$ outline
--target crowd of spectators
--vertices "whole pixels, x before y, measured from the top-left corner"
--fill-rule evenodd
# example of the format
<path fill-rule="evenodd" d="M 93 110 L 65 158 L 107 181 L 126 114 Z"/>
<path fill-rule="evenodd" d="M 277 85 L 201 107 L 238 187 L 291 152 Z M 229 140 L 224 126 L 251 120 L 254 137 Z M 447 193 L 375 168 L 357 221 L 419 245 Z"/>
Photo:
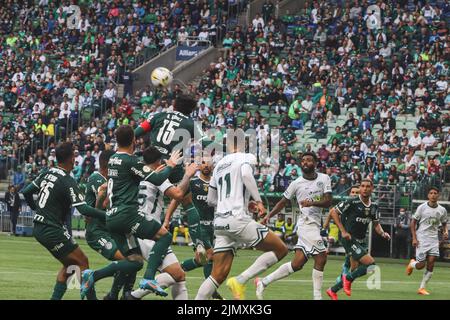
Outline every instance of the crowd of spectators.
<path fill-rule="evenodd" d="M 68 139 L 78 142 L 79 151 L 86 157 L 85 151 L 95 153 L 94 144 L 100 149 L 107 142 L 108 130 L 122 123 L 129 123 L 135 105 L 125 99 L 119 100 L 116 83 L 124 84 L 124 97 L 133 95 L 131 71 L 151 52 L 157 53 L 191 36 L 203 36 L 214 43 L 223 36 L 229 23 L 246 5 L 246 0 L 230 1 L 226 0 L 200 1 L 160 0 L 138 1 L 132 0 L 98 1 L 85 0 L 75 1 L 53 1 L 45 0 L 33 1 L 5 0 L 0 9 L 0 161 L 0 179 L 6 179 L 11 168 L 17 176 L 25 175 L 27 181 L 43 168 L 54 164 L 49 158 L 56 141 Z M 91 124 L 90 119 L 99 118 L 105 110 L 111 110 L 107 126 L 100 126 L 101 120 Z M 77 173 L 82 176 L 90 166 L 80 161 Z M 16 182 L 21 182 L 23 178 L 18 177 Z"/>
<path fill-rule="evenodd" d="M 450 39 L 448 28 L 450 17 L 450 4 L 443 1 L 386 1 L 382 2 L 352 1 L 343 2 L 306 2 L 305 8 L 296 15 L 283 17 L 278 21 L 258 17 L 246 28 L 238 28 L 226 35 L 222 45 L 228 49 L 226 55 L 207 70 L 198 88 L 199 108 L 196 115 L 206 127 L 219 126 L 223 128 L 238 127 L 257 129 L 258 136 L 270 137 L 269 133 L 275 126 L 269 124 L 274 116 L 279 118 L 281 149 L 279 166 L 263 161 L 257 174 L 261 191 L 283 191 L 290 182 L 301 175 L 299 156 L 304 151 L 315 151 L 320 159 L 319 170 L 330 175 L 335 194 L 341 194 L 363 178 L 370 177 L 379 187 L 380 194 L 387 193 L 389 187 L 402 185 L 419 193 L 424 191 L 419 187 L 431 184 L 440 186 L 449 166 L 450 121 L 448 113 L 450 105 L 449 77 Z M 380 18 L 379 27 L 371 28 L 370 20 Z M 368 4 L 378 4 L 379 13 Z"/>
<path fill-rule="evenodd" d="M 41 0 L 36 6 L 13 0 L 0 9 L 0 68 L 1 110 L 9 113 L 9 121 L 3 121 L 1 137 L 0 173 L 8 156 L 15 170 L 14 179 L 21 182 L 31 179 L 43 168 L 54 165 L 53 150 L 56 131 L 65 139 L 67 130 L 74 133 L 69 137 L 76 145 L 79 153 L 74 174 L 80 182 L 97 167 L 99 153 L 114 142 L 114 129 L 121 124 L 136 125 L 152 114 L 171 109 L 173 99 L 182 88 L 164 89 L 146 88 L 136 92 L 126 85 L 125 98 L 119 99 L 114 85 L 110 84 L 103 89 L 97 88 L 99 78 L 113 80 L 116 74 L 125 75 L 126 66 L 147 46 L 155 46 L 159 51 L 170 41 L 182 40 L 191 35 L 206 37 L 223 48 L 223 55 L 205 71 L 199 83 L 189 85 L 188 90 L 198 98 L 198 108 L 192 116 L 203 123 L 204 128 L 251 128 L 256 130 L 259 141 L 273 137 L 274 129 L 279 129 L 280 153 L 279 158 L 260 159 L 257 176 L 260 189 L 265 192 L 282 192 L 293 179 L 301 176 L 299 157 L 303 151 L 315 151 L 320 159 L 319 170 L 330 175 L 335 194 L 342 194 L 364 177 L 371 177 L 382 191 L 390 185 L 422 186 L 426 183 L 440 184 L 450 163 L 448 148 L 450 137 L 449 105 L 449 4 L 445 1 L 307 1 L 300 13 L 275 18 L 274 2 L 266 0 L 263 11 L 246 26 L 226 27 L 231 11 L 227 1 L 80 1 L 82 22 L 72 30 L 67 27 L 70 2 Z M 110 111 L 103 117 L 78 125 L 84 107 L 100 106 L 102 99 Z M 32 138 L 49 135 L 44 144 L 35 146 L 38 152 L 25 154 L 23 164 L 14 152 Z M 138 140 L 138 150 L 143 144 L 143 139 Z M 370 6 L 376 4 L 380 12 Z"/>

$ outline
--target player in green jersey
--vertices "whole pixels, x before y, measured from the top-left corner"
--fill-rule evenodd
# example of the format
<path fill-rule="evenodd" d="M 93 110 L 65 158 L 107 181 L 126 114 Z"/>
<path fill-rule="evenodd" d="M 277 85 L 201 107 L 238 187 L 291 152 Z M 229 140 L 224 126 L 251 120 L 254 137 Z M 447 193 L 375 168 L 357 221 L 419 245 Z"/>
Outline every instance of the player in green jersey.
<path fill-rule="evenodd" d="M 175 99 L 174 111 L 158 113 L 142 123 L 135 131 L 136 136 L 138 137 L 148 132 L 150 133 L 150 144 L 157 147 L 166 159 L 176 146 L 186 147 L 192 138 L 198 138 L 205 144 L 205 138 L 201 129 L 195 126 L 194 122 L 189 116 L 195 108 L 197 104 L 194 99 L 186 95 L 180 95 Z M 192 195 L 188 192 L 181 203 L 187 214 L 190 236 L 197 249 L 197 254 L 203 263 L 207 261 L 205 246 L 200 237 L 200 216 L 197 209 L 194 205 L 192 199 Z M 169 179 L 171 183 L 178 183 L 183 176 L 183 166 L 178 166 L 172 173 Z"/>
<path fill-rule="evenodd" d="M 214 208 L 207 205 L 207 198 L 211 176 L 213 170 L 212 161 L 205 160 L 200 167 L 200 175 L 194 178 L 190 182 L 190 188 L 192 195 L 193 202 L 200 216 L 200 238 L 204 245 L 208 261 L 205 263 L 201 261 L 198 255 L 194 257 L 183 261 L 181 265 L 184 271 L 190 271 L 202 266 L 205 279 L 211 275 L 213 260 L 212 261 L 213 254 L 214 230 L 213 226 L 214 214 Z M 167 210 L 164 225 L 168 228 L 174 211 L 175 211 L 178 204 L 174 199 Z M 216 292 L 213 294 L 213 298 L 222 300 L 222 297 Z"/>
<path fill-rule="evenodd" d="M 140 285 L 141 289 L 147 289 L 161 296 L 167 296 L 166 292 L 160 287 L 155 279 L 156 272 L 171 243 L 171 235 L 157 220 L 147 221 L 139 209 L 138 199 L 139 185 L 140 181 L 148 181 L 157 186 L 161 185 L 169 176 L 182 155 L 175 153 L 166 161 L 166 165 L 154 171 L 142 162 L 133 154 L 136 141 L 132 127 L 123 125 L 118 128 L 115 133 L 118 146 L 117 152 L 108 161 L 108 194 L 109 208 L 107 212 L 106 225 L 123 254 L 127 256 L 129 269 L 127 273 L 138 271 L 143 266 L 142 257 L 138 253 L 137 238 L 153 240 L 156 242 L 149 257 L 146 271 Z M 82 278 L 82 297 L 93 288 L 95 281 L 105 277 L 114 275 L 114 269 L 111 265 L 99 270 L 84 270 Z"/>
<path fill-rule="evenodd" d="M 346 274 L 349 272 L 350 268 L 350 256 L 346 253 L 341 273 L 337 278 L 336 281 L 336 285 L 339 285 L 342 281 L 342 274 Z M 357 197 L 359 194 L 360 188 L 360 184 L 356 184 L 352 186 L 350 191 L 349 194 L 350 197 Z M 326 219 L 323 225 L 323 230 L 327 233 L 332 219 L 331 214 L 329 214 Z M 337 241 L 338 236 L 335 240 Z"/>
<path fill-rule="evenodd" d="M 125 260 L 125 258 L 119 249 L 115 241 L 106 227 L 106 219 L 88 218 L 86 220 L 86 240 L 89 246 L 95 251 L 99 253 L 108 260 L 115 261 Z M 107 171 L 108 161 L 115 151 L 109 150 L 104 150 L 100 155 L 99 160 L 100 170 L 94 172 L 89 178 L 86 185 L 85 198 L 88 205 L 97 207 L 103 209 L 101 193 L 106 191 Z M 128 274 L 118 271 L 114 276 L 114 280 L 110 292 L 104 298 L 104 300 L 117 300 L 120 291 L 124 286 L 124 293 L 131 290 L 133 286 L 135 278 L 135 273 Z M 98 205 L 97 200 L 101 201 Z"/>
<path fill-rule="evenodd" d="M 369 223 L 373 222 L 375 231 L 386 240 L 390 240 L 390 235 L 383 230 L 378 220 L 378 206 L 371 201 L 371 196 L 374 186 L 372 181 L 368 179 L 364 179 L 361 183 L 359 196 L 342 202 L 330 210 L 330 214 L 340 231 L 339 238 L 347 254 L 350 258 L 350 265 L 351 271 L 342 274 L 342 282 L 338 282 L 334 286 L 327 290 L 327 294 L 334 300 L 337 300 L 337 293 L 342 287 L 347 295 L 351 296 L 351 284 L 357 278 L 365 275 L 369 271 L 373 271 L 375 264 L 374 258 L 369 254 L 367 245 L 365 241 L 367 231 Z"/>
<path fill-rule="evenodd" d="M 37 177 L 32 183 L 25 187 L 22 191 L 26 201 L 32 210 L 36 210 L 34 217 L 34 223 L 33 234 L 37 241 L 45 247 L 55 258 L 61 262 L 63 266 L 57 276 L 56 282 L 51 299 L 56 300 L 61 300 L 67 288 L 67 281 L 70 275 L 75 270 L 69 270 L 76 266 L 80 272 L 89 268 L 88 259 L 71 236 L 64 225 L 66 218 L 70 213 L 71 207 L 75 207 L 82 214 L 97 219 L 105 219 L 105 212 L 88 206 L 84 200 L 84 196 L 75 181 L 70 175 L 74 165 L 74 154 L 71 143 L 62 143 L 56 149 L 56 158 L 58 163 L 57 167 L 51 168 Z M 36 204 L 32 196 L 38 192 L 38 200 Z M 92 292 L 91 299 L 96 298 Z"/>

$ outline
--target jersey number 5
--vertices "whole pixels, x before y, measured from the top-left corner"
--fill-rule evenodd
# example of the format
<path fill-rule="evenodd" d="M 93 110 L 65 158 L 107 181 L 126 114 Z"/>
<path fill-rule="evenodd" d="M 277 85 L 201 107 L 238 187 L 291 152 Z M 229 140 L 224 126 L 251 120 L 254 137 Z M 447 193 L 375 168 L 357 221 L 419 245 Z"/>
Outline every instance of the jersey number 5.
<path fill-rule="evenodd" d="M 163 144 L 168 145 L 172 142 L 173 137 L 175 133 L 176 128 L 179 127 L 180 123 L 169 120 L 164 120 L 164 124 L 163 125 L 159 131 L 156 139 L 158 142 L 162 142 Z"/>
<path fill-rule="evenodd" d="M 227 173 L 224 179 L 221 176 L 218 181 L 219 187 L 219 200 L 222 201 L 223 187 L 224 180 L 225 180 L 226 187 L 226 191 L 225 198 L 229 198 L 231 191 L 231 184 L 230 173 Z"/>

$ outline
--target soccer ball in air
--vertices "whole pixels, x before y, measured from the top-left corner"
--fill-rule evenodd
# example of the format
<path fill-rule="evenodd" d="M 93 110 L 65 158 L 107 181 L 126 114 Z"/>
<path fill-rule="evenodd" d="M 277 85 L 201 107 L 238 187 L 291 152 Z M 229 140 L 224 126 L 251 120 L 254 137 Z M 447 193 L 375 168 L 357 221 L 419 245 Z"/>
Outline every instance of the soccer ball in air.
<path fill-rule="evenodd" d="M 155 69 L 154 69 L 151 74 L 151 78 L 152 84 L 156 87 L 160 87 L 160 86 L 164 87 L 169 86 L 173 79 L 173 75 L 172 72 L 168 69 L 163 67 L 159 67 Z"/>

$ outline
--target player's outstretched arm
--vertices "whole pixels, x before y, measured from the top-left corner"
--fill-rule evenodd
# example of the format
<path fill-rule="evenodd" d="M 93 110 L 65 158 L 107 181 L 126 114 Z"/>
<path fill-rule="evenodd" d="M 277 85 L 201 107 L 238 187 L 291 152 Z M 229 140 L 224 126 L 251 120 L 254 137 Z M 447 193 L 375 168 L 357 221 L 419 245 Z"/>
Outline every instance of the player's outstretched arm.
<path fill-rule="evenodd" d="M 179 205 L 180 202 L 179 202 L 173 198 L 170 203 L 166 211 L 164 222 L 164 228 L 165 226 L 167 230 L 169 228 L 170 222 L 172 218 L 173 214 Z"/>
<path fill-rule="evenodd" d="M 386 233 L 378 222 L 374 222 L 374 228 L 378 235 L 383 238 L 387 240 L 390 240 L 390 236 L 387 232 Z"/>
<path fill-rule="evenodd" d="M 410 231 L 411 229 L 412 241 L 412 246 L 417 248 L 418 242 L 416 234 L 416 229 L 417 221 L 413 216 L 413 219 L 411 220 Z"/>
<path fill-rule="evenodd" d="M 147 120 L 146 120 L 140 124 L 134 131 L 135 137 L 137 138 L 145 134 L 146 133 L 151 131 L 151 126 L 149 121 Z"/>
<path fill-rule="evenodd" d="M 324 223 L 323 224 L 323 229 L 328 229 L 330 223 L 332 219 L 331 212 L 330 212 L 327 217 Z"/>
<path fill-rule="evenodd" d="M 253 169 L 249 163 L 244 163 L 241 167 L 241 172 L 242 180 L 246 188 L 249 192 L 254 201 L 256 202 L 258 211 L 259 211 L 259 217 L 262 217 L 261 218 L 265 215 L 266 211 L 260 195 L 258 189 L 256 181 L 253 174 Z"/>
<path fill-rule="evenodd" d="M 99 209 L 103 209 L 107 207 L 107 200 L 106 202 L 104 201 L 108 199 L 107 196 L 107 183 L 104 183 L 103 185 L 99 187 L 98 192 L 97 198 L 96 200 L 96 204 L 95 208 Z"/>
<path fill-rule="evenodd" d="M 351 235 L 347 232 L 341 221 L 338 210 L 337 210 L 334 208 L 333 207 L 330 211 L 330 215 L 333 220 L 338 227 L 341 232 L 342 237 L 348 240 L 352 239 L 351 238 Z"/>
<path fill-rule="evenodd" d="M 207 201 L 208 206 L 212 207 L 216 207 L 217 206 L 217 202 L 218 198 L 217 195 L 217 190 L 213 185 L 212 187 L 211 183 L 208 190 Z"/>
<path fill-rule="evenodd" d="M 311 204 L 311 206 L 323 208 L 329 208 L 332 204 L 332 199 L 333 201 L 332 194 L 330 193 L 325 193 L 320 201 L 313 201 Z"/>
<path fill-rule="evenodd" d="M 266 224 L 269 222 L 270 218 L 276 215 L 277 214 L 285 207 L 289 200 L 287 198 L 283 197 L 282 197 L 280 201 L 278 201 L 276 205 L 274 207 L 266 216 L 263 220 L 262 223 Z"/>
<path fill-rule="evenodd" d="M 25 187 L 21 190 L 21 192 L 24 196 L 25 200 L 27 204 L 32 210 L 36 210 L 37 208 L 36 204 L 33 197 L 34 194 L 38 193 L 39 189 L 33 181 L 32 183 L 30 183 Z"/>
<path fill-rule="evenodd" d="M 85 203 L 82 204 L 74 206 L 82 215 L 95 218 L 104 219 L 106 218 L 105 211 L 94 208 L 90 206 Z"/>
<path fill-rule="evenodd" d="M 442 228 L 443 236 L 444 240 L 448 240 L 448 233 L 447 224 L 446 222 L 442 222 Z"/>

